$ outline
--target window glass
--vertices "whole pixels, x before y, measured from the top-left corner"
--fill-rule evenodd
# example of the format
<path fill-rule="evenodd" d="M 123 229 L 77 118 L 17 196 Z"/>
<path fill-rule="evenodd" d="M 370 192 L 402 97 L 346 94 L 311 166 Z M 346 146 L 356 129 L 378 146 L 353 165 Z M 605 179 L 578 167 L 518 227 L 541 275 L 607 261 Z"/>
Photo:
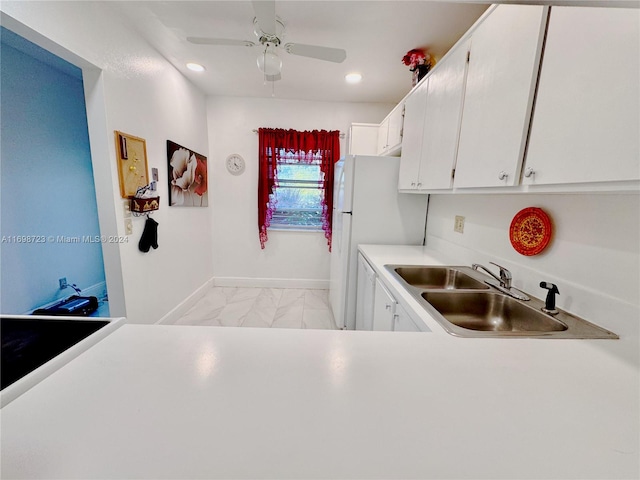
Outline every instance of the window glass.
<path fill-rule="evenodd" d="M 271 219 L 271 227 L 313 230 L 322 230 L 322 200 L 323 196 L 322 181 L 323 175 L 320 168 L 321 160 L 320 154 L 306 154 L 302 152 L 287 152 L 281 151 L 277 165 L 277 183 L 275 189 L 276 208 Z"/>

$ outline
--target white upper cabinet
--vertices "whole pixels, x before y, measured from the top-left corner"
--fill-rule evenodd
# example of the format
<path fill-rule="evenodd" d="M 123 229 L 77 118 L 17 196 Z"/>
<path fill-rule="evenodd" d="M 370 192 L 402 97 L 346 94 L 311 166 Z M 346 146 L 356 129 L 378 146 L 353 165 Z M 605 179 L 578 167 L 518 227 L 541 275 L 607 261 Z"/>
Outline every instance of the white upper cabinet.
<path fill-rule="evenodd" d="M 525 5 L 512 5 L 500 4 L 493 10 L 471 35 L 471 45 L 454 183 L 454 188 L 508 186 L 517 185 L 525 149 L 546 21 L 548 7 Z M 600 60 L 592 56 L 591 64 L 594 68 Z"/>
<path fill-rule="evenodd" d="M 535 108 L 523 180 L 525 185 L 633 180 L 640 180 L 640 11 L 635 9 L 566 7 L 552 7 Z"/>
<path fill-rule="evenodd" d="M 388 145 L 387 150 L 389 153 L 398 151 L 402 147 L 404 111 L 404 103 L 402 103 L 397 106 L 392 111 L 389 117 L 388 140 Z"/>
<path fill-rule="evenodd" d="M 378 155 L 391 155 L 398 154 L 402 146 L 403 125 L 404 107 L 404 103 L 400 102 L 390 113 L 379 126 L 378 135 L 378 147 L 377 151 Z"/>
<path fill-rule="evenodd" d="M 425 78 L 405 100 L 404 127 L 398 185 L 398 189 L 419 189 L 418 181 L 421 165 L 422 153 L 422 147 L 424 132 L 425 115 L 427 103 L 427 91 L 429 78 Z"/>
<path fill-rule="evenodd" d="M 420 169 L 418 183 L 420 189 L 450 189 L 452 182 L 452 171 L 455 164 L 460 126 L 469 41 L 459 45 L 443 59 L 428 79 L 426 106 L 426 114 L 422 124 L 424 128 L 422 133 Z M 405 138 L 408 133 L 408 117 L 405 115 Z"/>
<path fill-rule="evenodd" d="M 381 123 L 378 128 L 377 141 L 377 154 L 383 156 L 388 146 L 387 137 L 388 139 L 389 123 L 389 119 L 387 116 Z"/>
<path fill-rule="evenodd" d="M 377 155 L 377 151 L 378 131 L 379 125 L 375 124 L 352 123 L 349 130 L 348 143 L 348 154 L 353 155 Z"/>

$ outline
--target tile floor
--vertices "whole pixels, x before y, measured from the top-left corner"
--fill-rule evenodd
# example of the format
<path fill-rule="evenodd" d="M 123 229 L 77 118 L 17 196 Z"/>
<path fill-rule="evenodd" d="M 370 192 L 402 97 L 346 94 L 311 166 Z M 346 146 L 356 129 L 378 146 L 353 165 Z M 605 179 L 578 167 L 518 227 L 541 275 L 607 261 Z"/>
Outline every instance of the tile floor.
<path fill-rule="evenodd" d="M 336 329 L 328 298 L 328 290 L 227 287 L 212 287 L 208 293 L 182 317 L 174 323 L 178 325 L 200 325 L 246 327 L 325 329 Z"/>

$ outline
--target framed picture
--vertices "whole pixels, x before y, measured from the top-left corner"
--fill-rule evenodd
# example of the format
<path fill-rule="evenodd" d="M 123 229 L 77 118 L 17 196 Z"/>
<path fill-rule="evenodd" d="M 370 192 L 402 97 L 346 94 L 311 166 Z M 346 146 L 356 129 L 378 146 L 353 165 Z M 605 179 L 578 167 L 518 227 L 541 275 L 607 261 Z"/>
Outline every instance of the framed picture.
<path fill-rule="evenodd" d="M 123 133 L 115 130 L 116 152 L 121 198 L 130 198 L 134 196 L 138 188 L 149 184 L 146 148 L 146 143 L 144 139 Z"/>
<path fill-rule="evenodd" d="M 208 206 L 207 158 L 206 157 L 167 139 L 167 145 L 169 201 L 169 206 L 185 206 L 204 207 Z"/>

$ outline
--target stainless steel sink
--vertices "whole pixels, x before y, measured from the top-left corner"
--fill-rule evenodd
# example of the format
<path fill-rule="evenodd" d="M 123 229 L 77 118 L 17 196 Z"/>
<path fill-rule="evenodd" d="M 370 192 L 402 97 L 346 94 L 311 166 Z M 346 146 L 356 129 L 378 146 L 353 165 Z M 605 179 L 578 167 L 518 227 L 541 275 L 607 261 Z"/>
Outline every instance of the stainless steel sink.
<path fill-rule="evenodd" d="M 447 290 L 464 289 L 482 289 L 486 290 L 490 287 L 483 282 L 473 278 L 463 272 L 464 267 L 436 267 L 414 266 L 403 266 L 394 269 L 398 276 L 402 278 L 408 284 L 418 288 L 431 289 L 443 289 Z"/>
<path fill-rule="evenodd" d="M 534 309 L 521 302 L 503 294 L 495 293 L 462 293 L 452 294 L 436 292 L 424 292 L 420 295 L 448 321 L 462 328 L 479 331 L 508 332 L 555 332 L 567 330 L 567 325 L 540 311 Z"/>
<path fill-rule="evenodd" d="M 562 310 L 555 316 L 542 312 L 545 302 L 532 296 L 528 302 L 507 295 L 484 282 L 492 278 L 470 267 L 459 266 L 384 265 L 386 269 L 447 332 L 453 335 L 463 337 L 491 337 L 495 338 L 510 337 L 606 339 L 615 339 L 619 338 L 616 334 Z"/>

